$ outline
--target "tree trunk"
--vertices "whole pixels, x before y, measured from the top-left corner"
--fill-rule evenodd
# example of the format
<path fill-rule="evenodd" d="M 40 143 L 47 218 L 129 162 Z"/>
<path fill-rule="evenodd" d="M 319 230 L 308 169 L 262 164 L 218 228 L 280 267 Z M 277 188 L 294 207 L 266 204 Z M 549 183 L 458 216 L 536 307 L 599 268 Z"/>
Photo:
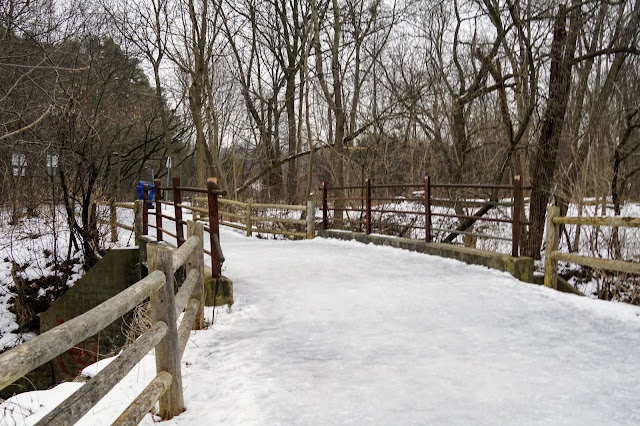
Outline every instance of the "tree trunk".
<path fill-rule="evenodd" d="M 565 5 L 560 5 L 558 13 L 555 19 L 551 49 L 551 61 L 549 83 L 549 98 L 543 118 L 537 150 L 532 171 L 532 188 L 530 210 L 530 236 L 527 254 L 539 260 L 543 236 L 547 204 L 550 200 L 560 138 L 563 128 L 570 90 L 571 76 L 571 65 L 575 51 L 578 14 L 578 7 L 573 10 L 569 32 L 566 28 L 567 10 Z"/>

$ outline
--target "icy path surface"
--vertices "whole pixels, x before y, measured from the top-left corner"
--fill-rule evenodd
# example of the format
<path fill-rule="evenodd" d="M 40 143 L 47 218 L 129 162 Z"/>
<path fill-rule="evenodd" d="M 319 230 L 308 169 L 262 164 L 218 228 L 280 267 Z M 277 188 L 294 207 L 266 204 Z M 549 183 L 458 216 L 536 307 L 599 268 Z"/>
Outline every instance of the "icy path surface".
<path fill-rule="evenodd" d="M 234 279 L 236 303 L 230 315 L 224 316 L 214 329 L 195 340 L 200 350 L 190 351 L 184 359 L 191 364 L 185 371 L 188 383 L 198 381 L 197 390 L 185 390 L 189 408 L 179 421 L 189 423 L 207 417 L 218 422 L 260 424 L 561 424 L 640 424 L 639 319 L 639 308 L 581 298 L 522 283 L 503 273 L 454 261 L 396 249 L 331 240 L 289 242 L 248 239 L 225 232 L 226 275 Z"/>
<path fill-rule="evenodd" d="M 226 259 L 224 274 L 234 281 L 235 304 L 232 309 L 218 308 L 215 324 L 208 330 L 193 333 L 183 360 L 183 378 L 187 411 L 168 423 L 175 424 L 323 425 L 492 424 L 640 424 L 640 348 L 640 308 L 582 298 L 519 282 L 507 274 L 446 259 L 391 248 L 325 239 L 298 242 L 261 240 L 223 231 L 221 238 Z M 153 359 L 149 356 L 127 378 L 142 383 L 128 384 L 82 420 L 87 424 L 111 422 L 131 399 L 115 404 L 113 399 L 134 397 L 153 376 Z M 47 396 L 30 397 L 32 402 L 42 405 Z M 142 423 L 151 425 L 154 421 L 148 415 Z M 39 415 L 18 420 L 30 423 Z"/>

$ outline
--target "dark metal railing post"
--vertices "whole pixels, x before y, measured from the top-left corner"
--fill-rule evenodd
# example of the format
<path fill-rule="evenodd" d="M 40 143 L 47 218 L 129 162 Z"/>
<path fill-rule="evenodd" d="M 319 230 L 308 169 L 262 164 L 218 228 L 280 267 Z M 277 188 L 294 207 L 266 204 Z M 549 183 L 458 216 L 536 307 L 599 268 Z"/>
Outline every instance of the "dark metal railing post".
<path fill-rule="evenodd" d="M 424 191 L 425 221 L 425 238 L 426 242 L 431 242 L 432 240 L 431 227 L 432 229 L 431 220 L 431 191 L 430 176 L 425 176 L 424 181 Z"/>
<path fill-rule="evenodd" d="M 519 250 L 521 234 L 521 220 L 523 204 L 522 192 L 521 177 L 518 175 L 513 177 L 513 196 L 512 219 L 512 257 L 519 257 Z"/>
<path fill-rule="evenodd" d="M 143 184 L 143 213 L 142 217 L 143 221 L 142 231 L 142 235 L 148 235 L 148 205 L 149 201 L 148 184 L 144 183 L 146 184 Z"/>
<path fill-rule="evenodd" d="M 172 181 L 173 185 L 173 198 L 175 214 L 177 245 L 179 248 L 184 242 L 184 232 L 182 210 L 181 206 L 182 202 L 180 186 L 180 177 L 174 177 Z"/>
<path fill-rule="evenodd" d="M 365 181 L 365 193 L 366 215 L 366 234 L 371 234 L 371 187 L 370 180 L 368 177 Z"/>
<path fill-rule="evenodd" d="M 219 225 L 218 204 L 217 195 L 213 192 L 218 189 L 217 179 L 213 178 L 208 178 L 207 183 L 208 211 L 209 229 L 211 250 L 212 274 L 214 278 L 219 278 L 221 274 L 221 264 L 219 259 L 222 255 L 217 251 L 216 239 L 219 246 Z"/>
<path fill-rule="evenodd" d="M 157 241 L 163 241 L 162 225 L 162 217 L 161 192 L 158 188 L 161 186 L 161 182 L 158 178 L 154 180 L 155 193 L 155 197 L 156 211 L 155 210 L 156 221 Z"/>
<path fill-rule="evenodd" d="M 324 230 L 328 229 L 328 212 L 327 193 L 328 191 L 326 182 L 322 182 L 322 200 L 323 216 L 322 229 Z"/>

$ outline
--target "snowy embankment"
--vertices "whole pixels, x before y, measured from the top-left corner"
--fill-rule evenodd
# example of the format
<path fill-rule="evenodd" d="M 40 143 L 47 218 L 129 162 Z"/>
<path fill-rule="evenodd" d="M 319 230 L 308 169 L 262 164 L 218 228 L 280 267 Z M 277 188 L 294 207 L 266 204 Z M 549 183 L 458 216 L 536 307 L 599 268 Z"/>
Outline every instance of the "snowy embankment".
<path fill-rule="evenodd" d="M 579 424 L 640 424 L 640 395 L 639 307 L 578 297 L 519 282 L 507 274 L 446 259 L 390 248 L 324 239 L 292 242 L 246 238 L 224 229 L 221 238 L 226 260 L 224 273 L 234 281 L 235 306 L 217 308 L 215 323 L 208 330 L 193 332 L 182 362 L 186 412 L 169 422 L 180 424 Z M 81 421 L 85 424 L 109 424 L 155 375 L 153 356 L 149 355 L 122 382 Z M 0 405 L 0 423 L 31 424 L 82 383 L 66 383 L 50 391 L 21 394 Z M 142 423 L 153 424 L 150 414 Z"/>

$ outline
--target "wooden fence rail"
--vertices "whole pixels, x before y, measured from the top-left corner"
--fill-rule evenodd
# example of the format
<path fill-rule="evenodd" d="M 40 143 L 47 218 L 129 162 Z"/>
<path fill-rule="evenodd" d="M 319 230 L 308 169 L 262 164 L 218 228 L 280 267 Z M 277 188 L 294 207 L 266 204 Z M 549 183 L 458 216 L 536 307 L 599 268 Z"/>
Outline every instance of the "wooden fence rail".
<path fill-rule="evenodd" d="M 153 326 L 122 352 L 118 357 L 37 423 L 39 425 L 52 424 L 61 425 L 74 424 L 103 398 L 151 349 L 155 348 L 157 376 L 151 383 L 131 404 L 117 420 L 115 424 L 137 424 L 156 402 L 160 401 L 160 416 L 168 420 L 184 411 L 180 362 L 191 330 L 203 328 L 204 293 L 203 225 L 190 220 L 187 224 L 188 237 L 184 244 L 176 250 L 160 244 L 147 244 L 147 257 L 150 274 L 120 293 L 85 313 L 62 324 L 0 355 L 0 390 L 32 370 L 54 358 L 98 332 L 148 298 L 151 304 Z M 186 268 L 187 278 L 180 288 L 177 295 L 174 294 L 174 272 L 184 264 Z M 175 321 L 186 306 L 186 310 L 179 327 Z"/>
<path fill-rule="evenodd" d="M 311 239 L 315 238 L 315 204 L 314 200 L 308 200 L 306 205 L 296 205 L 274 204 L 255 203 L 250 200 L 246 202 L 223 199 L 218 199 L 218 205 L 234 206 L 243 212 L 241 213 L 219 210 L 220 224 L 239 230 L 245 231 L 246 235 L 251 236 L 255 233 L 282 235 L 290 237 Z M 305 212 L 304 218 L 297 219 L 293 218 L 258 215 L 256 211 L 265 209 L 271 209 L 279 211 L 300 212 Z M 194 197 L 195 206 L 202 206 L 206 205 L 204 197 Z M 193 211 L 205 213 L 206 209 L 202 207 L 193 207 Z M 302 230 L 291 231 L 284 225 L 292 225 Z M 277 227 L 266 227 L 267 222 Z M 259 226 L 260 222 L 264 225 Z"/>
<path fill-rule="evenodd" d="M 634 262 L 604 259 L 572 254 L 564 253 L 558 251 L 560 234 L 560 225 L 572 224 L 577 225 L 640 228 L 640 218 L 622 217 L 563 217 L 557 216 L 557 207 L 553 206 L 549 206 L 547 210 L 546 239 L 545 271 L 544 282 L 545 286 L 552 288 L 557 289 L 558 267 L 558 261 L 564 261 L 590 267 L 596 269 L 609 270 L 619 272 L 634 274 L 640 274 L 640 264 Z"/>

